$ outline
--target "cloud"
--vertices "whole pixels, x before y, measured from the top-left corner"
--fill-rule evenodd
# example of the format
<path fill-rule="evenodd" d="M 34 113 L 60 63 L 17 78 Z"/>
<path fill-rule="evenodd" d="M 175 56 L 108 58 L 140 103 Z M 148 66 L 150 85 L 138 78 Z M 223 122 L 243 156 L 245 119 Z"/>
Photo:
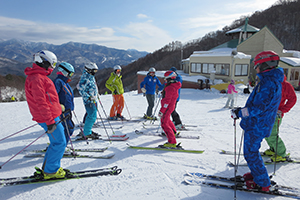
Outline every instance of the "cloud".
<path fill-rule="evenodd" d="M 151 52 L 158 49 L 166 44 L 166 41 L 173 41 L 166 32 L 153 25 L 150 20 L 143 23 L 130 23 L 123 28 L 117 28 L 105 27 L 92 29 L 85 27 L 75 27 L 70 25 L 60 24 L 55 24 L 35 22 L 17 19 L 2 17 L 0 17 L 0 38 L 5 40 L 14 38 L 35 42 L 45 42 L 58 45 L 69 42 L 69 41 L 87 43 L 93 43 L 110 47 L 124 49 L 135 49 L 143 51 L 149 51 Z"/>
<path fill-rule="evenodd" d="M 137 18 L 143 18 L 141 19 L 145 18 L 148 18 L 148 16 L 144 14 L 139 14 L 138 13 Z"/>

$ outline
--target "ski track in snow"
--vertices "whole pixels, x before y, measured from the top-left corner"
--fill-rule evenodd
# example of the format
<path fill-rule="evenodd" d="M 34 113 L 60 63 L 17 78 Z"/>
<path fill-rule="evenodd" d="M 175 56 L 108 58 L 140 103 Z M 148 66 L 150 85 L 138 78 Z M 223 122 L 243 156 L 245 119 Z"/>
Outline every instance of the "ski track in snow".
<path fill-rule="evenodd" d="M 233 176 L 234 168 L 227 166 L 228 161 L 234 162 L 234 156 L 220 154 L 220 149 L 234 151 L 234 132 L 233 121 L 230 117 L 230 110 L 223 108 L 227 100 L 226 95 L 213 91 L 186 89 L 181 89 L 181 98 L 177 106 L 177 110 L 184 124 L 197 125 L 197 127 L 191 127 L 192 131 L 182 131 L 181 134 L 200 136 L 199 140 L 185 139 L 177 139 L 185 149 L 206 150 L 203 154 L 141 150 L 127 148 L 127 142 L 132 145 L 149 146 L 156 146 L 166 142 L 166 138 L 155 136 L 148 136 L 138 135 L 133 131 L 154 132 L 162 130 L 155 126 L 144 130 L 142 122 L 123 122 L 123 129 L 114 129 L 115 134 L 127 134 L 130 138 L 126 142 L 91 141 L 88 145 L 85 141 L 72 143 L 75 148 L 98 148 L 108 146 L 108 150 L 103 153 L 89 153 L 93 154 L 105 154 L 116 153 L 112 159 L 62 158 L 61 163 L 62 167 L 75 171 L 115 166 L 116 165 L 124 171 L 117 176 L 104 176 L 81 179 L 76 179 L 51 183 L 46 183 L 4 187 L 0 188 L 0 200 L 9 199 L 13 200 L 22 199 L 40 200 L 73 199 L 79 200 L 84 199 L 115 199 L 130 200 L 177 199 L 192 200 L 196 199 L 213 200 L 233 199 L 234 191 L 206 187 L 190 186 L 183 183 L 186 171 L 197 172 L 215 175 L 228 176 Z M 26 102 L 14 102 L 10 103 L 0 103 L 1 113 L 0 117 L 1 125 L 0 139 L 32 125 L 37 124 L 32 119 Z M 0 142 L 0 166 L 4 163 L 36 138 L 43 134 L 42 128 L 37 125 L 31 128 Z M 300 157 L 298 133 L 300 129 L 298 121 L 298 114 L 300 110 L 297 102 L 290 112 L 285 115 L 279 133 L 286 145 L 288 151 L 294 157 Z M 33 174 L 35 166 L 41 167 L 44 158 L 24 158 L 24 153 L 21 153 L 0 169 L 0 178 L 24 176 Z M 281 185 L 286 185 L 300 188 L 300 174 L 298 164 L 277 164 L 276 169 L 276 175 L 273 179 Z M 126 105 L 122 113 L 127 119 L 131 116 L 142 116 L 146 112 L 147 102 L 144 96 L 135 91 L 124 94 Z M 237 199 L 286 199 L 286 198 L 260 194 L 255 194 L 237 191 Z M 79 122 L 73 114 L 74 124 L 79 124 L 85 112 L 81 97 L 77 97 L 75 101 L 75 112 Z M 249 95 L 242 93 L 244 85 L 237 85 L 238 94 L 236 105 L 243 107 Z M 107 115 L 112 104 L 112 95 L 100 95 L 101 102 Z M 44 136 L 26 149 L 44 149 L 47 145 L 48 137 Z M 237 153 L 239 148 L 242 131 L 237 120 L 236 131 Z M 248 167 L 239 167 L 237 174 L 243 174 L 249 171 Z M 107 136 L 103 128 L 94 128 L 93 130 L 101 135 Z M 274 171 L 274 164 L 267 167 L 270 176 Z M 108 133 L 113 134 L 110 126 L 105 122 Z M 261 150 L 267 149 L 267 144 L 263 140 Z M 106 117 L 100 105 L 98 107 L 102 117 Z M 122 122 L 113 122 L 113 127 L 121 126 Z M 239 160 L 244 163 L 245 159 L 241 156 Z M 80 129 L 76 129 L 74 135 L 78 133 Z M 300 93 L 296 92 L 299 99 Z M 160 124 L 156 120 L 155 124 Z"/>

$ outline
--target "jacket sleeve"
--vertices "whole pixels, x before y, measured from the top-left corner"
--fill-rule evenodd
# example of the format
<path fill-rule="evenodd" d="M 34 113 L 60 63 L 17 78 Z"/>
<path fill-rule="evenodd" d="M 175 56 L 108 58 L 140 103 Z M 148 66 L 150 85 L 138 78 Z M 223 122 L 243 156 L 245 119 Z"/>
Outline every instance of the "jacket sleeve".
<path fill-rule="evenodd" d="M 111 75 L 108 80 L 107 80 L 105 85 L 106 87 L 107 88 L 111 91 L 113 92 L 115 89 L 113 83 L 112 85 L 114 77 Z"/>
<path fill-rule="evenodd" d="M 173 97 L 172 97 L 176 91 L 175 92 L 174 88 L 169 88 L 171 87 L 167 88 L 165 97 L 162 99 L 161 103 L 162 103 L 161 107 L 160 112 L 165 113 Z"/>
<path fill-rule="evenodd" d="M 145 79 L 140 83 L 140 88 L 143 88 L 146 83 L 145 82 L 147 77 L 143 78 Z"/>
<path fill-rule="evenodd" d="M 161 85 L 161 83 L 157 77 L 155 78 L 157 79 L 156 84 L 158 85 L 158 89 L 159 91 L 163 90 L 164 86 L 162 83 Z"/>
<path fill-rule="evenodd" d="M 286 82 L 285 83 L 283 87 L 283 92 L 285 93 L 285 97 L 286 96 L 284 105 L 280 107 L 280 111 L 284 113 L 288 112 L 295 104 L 297 100 L 297 97 L 293 87 L 290 83 Z"/>

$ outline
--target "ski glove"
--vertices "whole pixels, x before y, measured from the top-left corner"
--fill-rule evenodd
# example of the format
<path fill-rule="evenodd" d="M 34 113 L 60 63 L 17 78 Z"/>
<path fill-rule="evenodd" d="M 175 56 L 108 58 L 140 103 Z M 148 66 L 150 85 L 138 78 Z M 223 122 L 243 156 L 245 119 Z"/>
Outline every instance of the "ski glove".
<path fill-rule="evenodd" d="M 231 118 L 235 119 L 239 119 L 239 115 L 238 117 L 239 112 L 241 109 L 241 107 L 237 107 L 239 108 L 232 109 L 231 112 Z"/>
<path fill-rule="evenodd" d="M 144 88 L 145 87 L 141 88 L 141 91 L 144 93 L 146 93 L 146 89 Z"/>
<path fill-rule="evenodd" d="M 162 118 L 163 114 L 161 111 L 159 111 L 158 116 L 158 117 Z"/>
<path fill-rule="evenodd" d="M 89 99 L 91 102 L 95 103 L 96 101 L 94 97 L 92 96 L 90 96 Z"/>
<path fill-rule="evenodd" d="M 113 94 L 115 95 L 119 94 L 117 92 L 117 90 L 114 90 Z"/>
<path fill-rule="evenodd" d="M 47 125 L 48 130 L 47 131 L 48 134 L 50 134 L 54 132 L 57 126 L 55 122 L 54 124 Z"/>

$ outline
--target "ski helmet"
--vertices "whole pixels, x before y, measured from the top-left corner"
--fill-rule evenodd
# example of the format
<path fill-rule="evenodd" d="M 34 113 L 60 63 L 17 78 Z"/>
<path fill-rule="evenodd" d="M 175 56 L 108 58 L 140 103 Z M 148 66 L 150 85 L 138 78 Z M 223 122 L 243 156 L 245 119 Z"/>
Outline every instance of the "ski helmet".
<path fill-rule="evenodd" d="M 166 73 L 165 71 L 164 78 L 165 80 L 170 79 L 176 79 L 177 74 L 173 71 L 167 71 Z"/>
<path fill-rule="evenodd" d="M 231 84 L 235 84 L 235 82 L 232 78 L 231 80 Z"/>
<path fill-rule="evenodd" d="M 149 70 L 149 72 L 154 72 L 155 74 L 156 70 L 154 67 L 153 68 L 152 66 Z"/>
<path fill-rule="evenodd" d="M 176 72 L 178 70 L 174 67 L 170 67 L 172 68 L 169 70 Z"/>
<path fill-rule="evenodd" d="M 89 74 L 94 75 L 95 75 L 95 74 L 98 70 L 98 68 L 96 64 L 92 62 L 89 63 L 88 62 L 85 66 L 85 69 Z"/>
<path fill-rule="evenodd" d="M 46 50 L 41 50 L 33 55 L 33 59 L 35 63 L 41 67 L 45 68 L 47 71 L 49 67 L 50 67 L 54 69 L 56 65 L 57 61 L 57 57 L 56 56 L 53 52 Z"/>
<path fill-rule="evenodd" d="M 254 68 L 255 70 L 258 66 L 261 72 L 262 72 L 268 69 L 270 69 L 275 68 L 278 64 L 280 59 L 278 55 L 278 54 L 273 51 L 263 51 L 255 56 L 254 61 Z"/>
<path fill-rule="evenodd" d="M 113 68 L 116 73 L 117 70 L 121 70 L 121 66 L 119 65 L 115 65 Z"/>
<path fill-rule="evenodd" d="M 75 73 L 74 68 L 72 65 L 66 62 L 62 62 L 60 63 L 59 63 L 58 67 L 58 71 L 62 72 L 64 76 L 68 77 L 72 77 L 74 74 Z"/>

